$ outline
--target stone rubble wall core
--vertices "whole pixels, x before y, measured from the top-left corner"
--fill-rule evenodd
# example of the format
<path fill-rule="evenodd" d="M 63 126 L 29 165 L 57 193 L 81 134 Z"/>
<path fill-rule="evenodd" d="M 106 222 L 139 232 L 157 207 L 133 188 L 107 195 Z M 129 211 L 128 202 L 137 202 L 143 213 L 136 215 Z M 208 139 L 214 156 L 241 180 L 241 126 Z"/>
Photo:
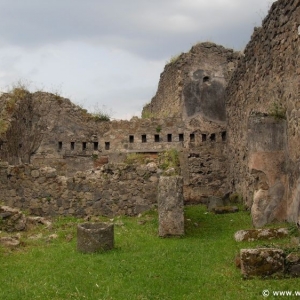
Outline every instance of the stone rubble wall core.
<path fill-rule="evenodd" d="M 57 175 L 56 169 L 49 167 L 39 168 L 32 165 L 28 165 L 10 166 L 3 164 L 0 167 L 0 184 L 1 196 L 0 200 L 6 205 L 24 210 L 31 214 L 40 216 L 51 215 L 73 215 L 77 216 L 98 215 L 104 216 L 127 215 L 135 215 L 156 207 L 156 193 L 159 177 L 157 170 L 152 164 L 147 167 L 147 165 L 142 166 L 121 164 L 117 165 L 108 164 L 102 167 L 101 170 L 82 172 L 77 172 L 74 177 L 69 177 Z"/>

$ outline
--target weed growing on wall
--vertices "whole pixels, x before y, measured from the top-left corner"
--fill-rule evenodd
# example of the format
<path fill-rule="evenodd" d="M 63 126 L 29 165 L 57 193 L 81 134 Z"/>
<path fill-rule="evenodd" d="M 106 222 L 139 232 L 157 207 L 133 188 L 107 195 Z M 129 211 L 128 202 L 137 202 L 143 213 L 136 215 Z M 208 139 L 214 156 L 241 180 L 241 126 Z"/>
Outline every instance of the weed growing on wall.
<path fill-rule="evenodd" d="M 92 113 L 92 115 L 95 121 L 110 121 L 110 116 L 106 114 L 102 113 Z"/>
<path fill-rule="evenodd" d="M 92 154 L 91 158 L 93 159 L 91 160 L 95 160 L 94 161 L 98 159 L 98 155 L 96 154 Z"/>
<path fill-rule="evenodd" d="M 29 93 L 28 88 L 27 90 L 28 84 L 21 81 L 18 81 L 18 82 L 14 84 L 9 88 L 8 87 L 7 96 L 4 101 L 5 101 L 4 108 L 1 112 L 0 119 L 0 134 L 2 134 L 6 132 L 9 126 L 9 117 L 15 110 L 17 101 L 21 101 L 28 97 Z"/>
<path fill-rule="evenodd" d="M 154 114 L 152 113 L 148 110 L 143 110 L 142 113 L 141 118 L 144 119 L 154 118 Z"/>
<path fill-rule="evenodd" d="M 288 226 L 289 234 L 294 237 L 298 237 L 300 236 L 300 232 L 296 224 L 294 223 L 289 223 Z"/>
<path fill-rule="evenodd" d="M 159 155 L 158 162 L 159 160 L 159 168 L 160 168 L 165 171 L 169 170 L 169 169 L 173 168 L 175 172 L 175 174 L 178 174 L 179 172 L 179 168 L 180 164 L 178 151 L 175 149 L 172 149 L 161 152 Z"/>
<path fill-rule="evenodd" d="M 162 129 L 161 125 L 158 125 L 156 128 L 156 132 L 159 133 L 160 133 Z"/>
<path fill-rule="evenodd" d="M 17 101 L 23 100 L 27 98 L 30 93 L 28 90 L 28 83 L 23 81 L 18 81 L 18 82 L 14 84 L 9 88 L 7 93 L 9 97 L 9 98 L 6 102 L 5 106 L 5 110 L 7 114 L 11 114 L 14 112 L 16 105 Z"/>
<path fill-rule="evenodd" d="M 146 119 L 155 117 L 153 113 L 151 111 L 151 102 L 147 102 L 149 103 L 146 103 L 143 107 L 142 111 L 141 116 L 142 119 Z"/>
<path fill-rule="evenodd" d="M 106 121 L 110 121 L 111 120 L 112 112 L 113 111 L 109 110 L 106 106 L 99 107 L 99 106 L 97 103 L 94 107 L 93 112 L 91 114 L 93 118 L 96 122 Z"/>
<path fill-rule="evenodd" d="M 167 64 L 172 64 L 178 61 L 178 60 L 183 53 L 181 51 L 181 53 L 173 56 L 165 63 Z"/>
<path fill-rule="evenodd" d="M 124 162 L 129 165 L 136 164 L 145 164 L 147 162 L 147 158 L 142 154 L 136 153 L 130 153 L 129 155 L 128 153 Z"/>
<path fill-rule="evenodd" d="M 286 108 L 284 108 L 282 104 L 274 101 L 271 106 L 270 109 L 270 113 L 268 113 L 276 119 L 276 120 L 285 119 L 286 119 Z"/>

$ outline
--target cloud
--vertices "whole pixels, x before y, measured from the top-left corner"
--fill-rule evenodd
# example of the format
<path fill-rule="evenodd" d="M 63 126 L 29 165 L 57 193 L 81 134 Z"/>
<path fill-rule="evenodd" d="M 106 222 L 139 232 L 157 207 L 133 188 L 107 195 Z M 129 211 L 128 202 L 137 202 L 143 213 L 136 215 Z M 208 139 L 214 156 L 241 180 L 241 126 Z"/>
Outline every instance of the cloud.
<path fill-rule="evenodd" d="M 75 103 L 83 101 L 88 108 L 99 101 L 117 111 L 116 117 L 129 114 L 130 108 L 132 113 L 146 102 L 150 101 L 156 90 L 160 74 L 166 61 L 172 56 L 189 50 L 195 43 L 208 40 L 240 50 L 248 42 L 254 26 L 258 26 L 267 10 L 270 0 L 150 0 L 53 0 L 49 1 L 33 0 L 0 0 L 0 90 L 21 78 L 33 82 L 33 86 L 42 87 L 47 90 L 61 90 L 64 96 L 69 96 Z"/>
<path fill-rule="evenodd" d="M 254 12 L 253 7 L 261 7 L 261 0 L 242 1 L 238 0 L 213 0 L 209 1 L 189 0 L 154 0 L 150 1 L 142 0 L 138 1 L 134 0 L 91 0 L 87 1 L 81 0 L 58 0 L 46 1 L 34 0 L 20 1 L 2 0 L 0 4 L 0 39 L 2 43 L 10 44 L 25 47 L 37 47 L 47 44 L 53 44 L 68 41 L 83 41 L 104 44 L 110 43 L 114 47 L 122 47 L 143 56 L 146 48 L 152 43 L 157 44 L 158 53 L 164 47 L 168 48 L 182 40 L 182 36 L 186 34 L 186 39 L 196 38 L 205 32 L 215 38 L 219 36 L 218 29 L 229 27 L 232 28 L 240 26 L 241 21 L 252 26 L 251 21 Z M 170 46 L 169 40 L 173 41 Z"/>

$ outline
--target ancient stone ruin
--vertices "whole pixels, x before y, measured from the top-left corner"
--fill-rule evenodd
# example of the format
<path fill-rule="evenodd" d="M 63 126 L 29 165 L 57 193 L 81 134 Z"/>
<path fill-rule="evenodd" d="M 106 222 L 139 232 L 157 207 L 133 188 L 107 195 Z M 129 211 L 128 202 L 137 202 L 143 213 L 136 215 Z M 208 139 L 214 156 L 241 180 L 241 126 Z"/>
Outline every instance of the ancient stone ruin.
<path fill-rule="evenodd" d="M 183 189 L 183 178 L 179 176 L 161 176 L 158 187 L 158 204 L 159 226 L 159 236 L 163 237 L 172 236 L 180 236 L 184 235 L 184 212 Z"/>
<path fill-rule="evenodd" d="M 299 77 L 300 73 L 299 56 L 299 31 L 300 3 L 296 0 L 280 0 L 273 3 L 266 18 L 263 20 L 262 27 L 256 28 L 228 84 L 226 91 L 227 130 L 228 135 L 227 144 L 228 166 L 229 166 L 228 181 L 231 186 L 229 190 L 235 190 L 242 194 L 245 202 L 251 210 L 254 225 L 258 227 L 276 220 L 287 220 L 291 222 L 297 222 L 299 217 L 299 124 L 299 98 L 300 92 Z"/>
<path fill-rule="evenodd" d="M 267 277 L 273 276 L 280 277 L 284 276 L 285 258 L 283 250 L 279 249 L 269 248 L 260 248 L 258 249 L 243 249 L 240 251 L 241 261 L 241 268 L 243 276 L 247 278 L 256 276 Z"/>
<path fill-rule="evenodd" d="M 33 215 L 100 215 L 113 216 L 121 214 L 136 215 L 157 206 L 157 190 L 161 175 L 180 175 L 183 179 L 183 203 L 203 203 L 208 205 L 213 196 L 224 200 L 238 194 L 251 212 L 254 226 L 259 227 L 274 221 L 298 222 L 300 206 L 300 164 L 299 138 L 300 126 L 298 121 L 300 114 L 299 93 L 299 38 L 300 3 L 296 0 L 279 0 L 274 2 L 260 28 L 256 28 L 243 53 L 234 51 L 212 43 L 200 43 L 167 64 L 161 76 L 156 95 L 143 109 L 142 118 L 134 118 L 129 121 L 104 121 L 57 95 L 41 92 L 30 93 L 23 89 L 17 88 L 0 96 L 0 199 L 6 205 L 28 210 Z M 170 166 L 166 153 L 179 160 L 176 168 Z"/>
<path fill-rule="evenodd" d="M 83 253 L 92 253 L 100 251 L 105 251 L 113 249 L 114 245 L 114 224 L 104 223 L 97 222 L 99 223 L 85 223 L 77 225 L 77 250 Z"/>

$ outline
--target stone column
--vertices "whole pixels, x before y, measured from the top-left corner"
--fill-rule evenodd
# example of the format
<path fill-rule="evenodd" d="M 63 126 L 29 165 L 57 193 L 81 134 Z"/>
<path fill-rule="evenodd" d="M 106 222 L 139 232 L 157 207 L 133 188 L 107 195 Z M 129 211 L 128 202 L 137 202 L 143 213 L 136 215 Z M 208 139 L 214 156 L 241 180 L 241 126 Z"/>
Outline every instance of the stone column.
<path fill-rule="evenodd" d="M 166 177 L 162 176 L 159 181 L 158 190 L 158 202 L 159 224 L 159 236 L 163 237 L 170 236 L 179 236 L 184 235 L 184 212 L 183 189 L 183 178 L 180 176 L 174 176 Z"/>
<path fill-rule="evenodd" d="M 82 223 L 77 226 L 77 250 L 84 253 L 90 253 L 107 250 L 113 249 L 114 245 L 114 224 L 104 223 Z"/>

